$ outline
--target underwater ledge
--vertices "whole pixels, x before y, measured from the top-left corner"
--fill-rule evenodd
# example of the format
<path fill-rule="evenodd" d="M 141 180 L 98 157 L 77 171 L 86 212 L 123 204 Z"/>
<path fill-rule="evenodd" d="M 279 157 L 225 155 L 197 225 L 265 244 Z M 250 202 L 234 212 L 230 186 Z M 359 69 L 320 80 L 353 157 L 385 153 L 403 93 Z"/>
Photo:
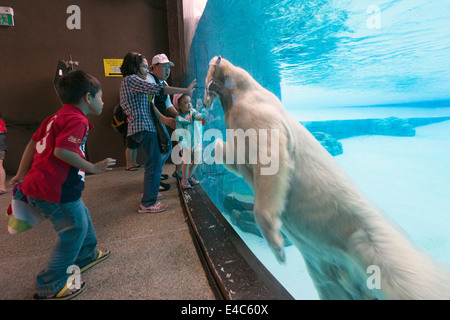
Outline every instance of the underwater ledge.
<path fill-rule="evenodd" d="M 231 300 L 295 300 L 291 295 L 266 268 L 246 245 L 205 192 L 201 185 L 186 190 L 182 189 L 178 179 L 177 183 L 181 201 L 198 252 L 212 287 L 218 299 Z"/>
<path fill-rule="evenodd" d="M 312 133 L 318 132 L 322 132 L 330 135 L 334 138 L 339 140 L 356 136 L 367 135 L 409 136 L 414 136 L 415 132 L 414 128 L 420 126 L 432 124 L 450 120 L 450 116 L 442 116 L 438 117 L 426 117 L 404 118 L 393 117 L 381 118 L 357 119 L 331 120 L 303 121 L 298 121 L 307 129 Z"/>

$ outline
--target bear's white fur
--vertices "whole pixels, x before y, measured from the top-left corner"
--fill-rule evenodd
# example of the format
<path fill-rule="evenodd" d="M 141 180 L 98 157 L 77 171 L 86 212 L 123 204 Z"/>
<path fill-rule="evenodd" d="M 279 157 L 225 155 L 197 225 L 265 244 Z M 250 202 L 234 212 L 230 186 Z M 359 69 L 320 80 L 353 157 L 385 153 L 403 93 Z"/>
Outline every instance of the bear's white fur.
<path fill-rule="evenodd" d="M 213 57 L 205 81 L 206 87 L 204 103 L 208 108 L 215 97 L 219 98 L 223 109 L 227 129 L 256 129 L 279 129 L 279 171 L 274 175 L 261 175 L 261 168 L 265 167 L 261 163 L 229 164 L 224 164 L 229 170 L 243 177 L 255 193 L 254 214 L 261 232 L 279 261 L 285 261 L 282 231 L 292 241 L 302 254 L 309 272 L 321 299 L 450 299 L 450 281 L 447 266 L 441 265 L 412 243 L 403 232 L 364 195 L 332 157 L 310 133 L 287 113 L 279 99 L 260 85 L 244 70 L 219 57 Z M 226 155 L 227 144 L 221 140 L 216 143 L 216 154 Z M 380 288 L 371 286 L 377 277 L 380 281 Z M 272 149 L 269 138 L 266 150 Z M 376 275 L 372 270 L 379 271 Z"/>

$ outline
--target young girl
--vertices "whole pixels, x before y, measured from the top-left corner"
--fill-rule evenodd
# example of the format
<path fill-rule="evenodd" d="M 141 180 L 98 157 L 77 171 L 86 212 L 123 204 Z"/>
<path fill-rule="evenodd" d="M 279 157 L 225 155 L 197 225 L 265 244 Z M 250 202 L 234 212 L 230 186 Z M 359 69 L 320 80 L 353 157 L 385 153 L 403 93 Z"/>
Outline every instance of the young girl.
<path fill-rule="evenodd" d="M 199 124 L 205 125 L 205 119 L 202 114 L 192 107 L 191 96 L 184 94 L 176 94 L 173 98 L 173 103 L 175 107 L 180 113 L 175 119 L 176 123 L 177 135 L 181 144 L 180 157 L 183 157 L 183 149 L 192 147 L 191 149 L 193 153 L 200 152 L 202 151 L 201 136 L 201 128 Z M 187 163 L 182 159 L 181 172 L 182 174 L 181 185 L 183 189 L 188 189 L 198 184 L 200 182 L 194 178 L 193 175 L 199 164 L 191 161 Z M 183 135 L 183 134 L 187 132 L 180 129 L 186 130 L 191 134 L 189 138 Z M 196 123 L 197 120 L 200 123 Z"/>

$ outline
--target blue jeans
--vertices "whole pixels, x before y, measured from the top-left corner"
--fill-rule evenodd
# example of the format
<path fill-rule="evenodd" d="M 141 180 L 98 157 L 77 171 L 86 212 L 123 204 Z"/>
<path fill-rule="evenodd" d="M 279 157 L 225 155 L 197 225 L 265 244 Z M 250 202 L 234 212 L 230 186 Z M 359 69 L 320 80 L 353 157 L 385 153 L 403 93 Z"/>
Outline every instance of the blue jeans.
<path fill-rule="evenodd" d="M 162 155 L 159 148 L 157 134 L 153 132 L 143 131 L 134 135 L 136 141 L 141 148 L 146 159 L 144 176 L 143 195 L 141 202 L 142 205 L 146 207 L 152 206 L 156 203 L 159 190 L 163 163 L 165 162 L 170 154 L 170 152 L 166 155 Z"/>
<path fill-rule="evenodd" d="M 161 152 L 161 157 L 162 165 L 163 167 L 165 163 L 171 154 L 172 148 L 172 144 L 170 145 L 171 147 L 167 154 L 162 154 Z M 170 138 L 170 134 L 169 134 L 166 126 L 164 125 L 163 127 L 166 132 L 169 136 Z"/>
<path fill-rule="evenodd" d="M 96 259 L 98 255 L 96 248 L 97 244 L 97 239 L 88 209 L 84 204 L 81 198 L 73 202 L 63 203 L 55 203 L 33 198 L 28 196 L 28 203 L 39 210 L 52 224 L 59 237 L 48 260 L 46 268 L 37 275 L 36 292 L 39 296 L 48 296 L 58 293 L 66 284 L 67 280 L 71 274 L 67 272 L 67 268 L 73 265 L 77 266 L 81 269 Z M 19 189 L 16 195 L 20 197 L 22 193 Z"/>

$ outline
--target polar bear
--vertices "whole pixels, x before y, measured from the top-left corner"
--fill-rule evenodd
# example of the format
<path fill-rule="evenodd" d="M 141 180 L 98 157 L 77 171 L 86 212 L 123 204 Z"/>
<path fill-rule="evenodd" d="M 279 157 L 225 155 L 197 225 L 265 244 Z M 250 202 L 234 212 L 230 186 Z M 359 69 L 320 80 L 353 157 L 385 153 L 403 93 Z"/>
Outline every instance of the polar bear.
<path fill-rule="evenodd" d="M 243 69 L 235 66 L 219 55 L 211 60 L 205 83 L 204 105 L 208 108 L 217 96 L 223 109 L 227 129 L 257 130 L 262 129 L 279 131 L 278 148 L 273 148 L 268 137 L 266 151 L 277 150 L 278 170 L 274 175 L 261 174 L 265 166 L 262 162 L 226 163 L 225 157 L 230 151 L 230 141 L 216 140 L 215 153 L 224 157 L 221 161 L 229 170 L 241 176 L 254 191 L 254 214 L 259 228 L 279 262 L 285 261 L 282 231 L 301 252 L 310 275 L 321 299 L 450 299 L 450 284 L 448 267 L 434 260 L 426 253 L 412 243 L 399 227 L 365 196 L 333 158 L 303 126 L 289 115 L 278 98 L 259 84 Z M 245 146 L 248 152 L 255 148 L 246 142 Z"/>

